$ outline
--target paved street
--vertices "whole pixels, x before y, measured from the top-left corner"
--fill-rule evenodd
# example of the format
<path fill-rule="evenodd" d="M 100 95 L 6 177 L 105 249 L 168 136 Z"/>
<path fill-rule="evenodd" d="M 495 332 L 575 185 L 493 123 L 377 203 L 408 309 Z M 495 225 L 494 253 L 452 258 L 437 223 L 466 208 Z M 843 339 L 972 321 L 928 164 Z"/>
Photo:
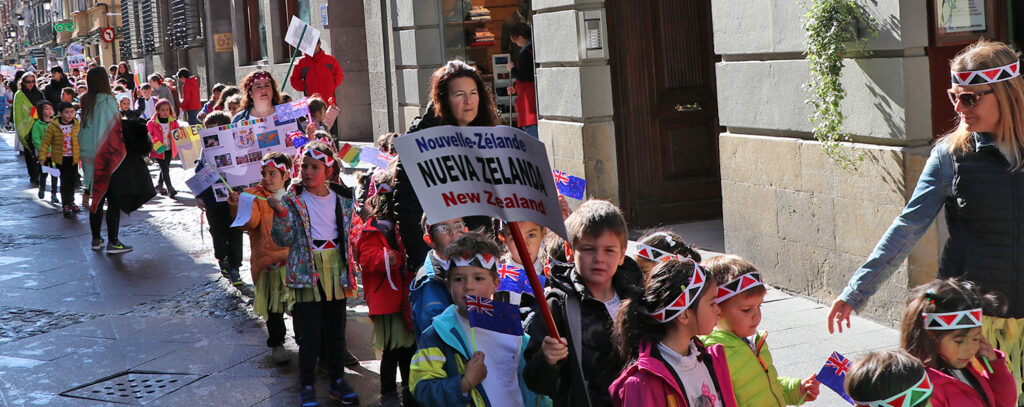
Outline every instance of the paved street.
<path fill-rule="evenodd" d="M 57 209 L 35 198 L 35 190 L 27 183 L 22 159 L 12 151 L 12 133 L 3 133 L 0 153 L 0 206 L 6 215 L 0 226 L 0 373 L 0 406 L 44 405 L 85 406 L 112 404 L 97 399 L 119 403 L 164 406 L 220 405 L 241 406 L 293 406 L 297 380 L 296 361 L 283 367 L 270 364 L 264 325 L 251 315 L 251 298 L 230 287 L 216 272 L 208 235 L 200 229 L 200 214 L 189 192 L 183 192 L 174 200 L 159 196 L 141 210 L 122 219 L 122 239 L 136 251 L 115 257 L 90 250 L 87 214 L 64 220 Z M 897 344 L 897 332 L 862 319 L 855 319 L 853 332 L 829 338 L 823 326 L 825 310 L 821 304 L 772 290 L 765 306 L 764 329 L 770 330 L 769 340 L 780 374 L 804 377 L 816 371 L 833 348 L 850 355 Z M 350 350 L 362 361 L 360 367 L 348 371 L 364 405 L 372 405 L 378 398 L 377 360 L 369 341 L 370 325 L 362 302 L 350 302 L 348 336 Z M 844 405 L 833 394 L 823 390 L 822 400 L 814 405 Z M 185 190 L 185 171 L 172 166 L 177 188 Z M 326 380 L 317 385 L 322 401 L 326 401 Z M 286 347 L 294 353 L 296 349 L 290 333 Z"/>

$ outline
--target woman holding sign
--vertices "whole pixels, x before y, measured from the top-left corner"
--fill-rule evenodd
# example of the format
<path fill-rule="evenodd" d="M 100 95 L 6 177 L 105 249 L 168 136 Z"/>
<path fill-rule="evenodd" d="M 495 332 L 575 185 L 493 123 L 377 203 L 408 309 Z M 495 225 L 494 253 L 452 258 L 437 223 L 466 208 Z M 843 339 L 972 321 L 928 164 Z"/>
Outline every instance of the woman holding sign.
<path fill-rule="evenodd" d="M 433 72 L 430 83 L 430 100 L 438 125 L 467 126 L 497 126 L 499 122 L 494 100 L 476 69 L 457 59 L 448 62 Z M 410 269 L 416 269 L 420 267 L 430 249 L 422 239 L 424 232 L 420 224 L 423 212 L 412 186 L 401 162 L 398 163 L 394 195 L 396 199 L 395 208 L 400 232 L 408 253 Z M 490 219 L 480 216 L 464 217 L 466 225 L 472 230 L 490 227 Z"/>

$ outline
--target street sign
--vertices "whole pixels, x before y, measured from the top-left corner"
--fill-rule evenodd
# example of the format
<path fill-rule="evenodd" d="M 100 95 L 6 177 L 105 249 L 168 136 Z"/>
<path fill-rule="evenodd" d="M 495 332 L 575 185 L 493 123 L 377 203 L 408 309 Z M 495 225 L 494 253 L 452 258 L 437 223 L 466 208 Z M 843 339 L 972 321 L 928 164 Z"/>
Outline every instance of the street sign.
<path fill-rule="evenodd" d="M 328 5 L 323 3 L 320 7 L 321 24 L 323 28 L 327 28 L 328 24 Z"/>
<path fill-rule="evenodd" d="M 113 28 L 109 27 L 105 27 L 101 32 L 101 37 L 104 42 L 110 43 L 114 41 L 115 37 L 115 32 Z"/>
<path fill-rule="evenodd" d="M 33 57 L 41 58 L 46 56 L 46 52 L 44 49 L 40 48 L 35 48 L 37 49 L 33 49 L 30 51 L 30 55 L 35 56 Z"/>

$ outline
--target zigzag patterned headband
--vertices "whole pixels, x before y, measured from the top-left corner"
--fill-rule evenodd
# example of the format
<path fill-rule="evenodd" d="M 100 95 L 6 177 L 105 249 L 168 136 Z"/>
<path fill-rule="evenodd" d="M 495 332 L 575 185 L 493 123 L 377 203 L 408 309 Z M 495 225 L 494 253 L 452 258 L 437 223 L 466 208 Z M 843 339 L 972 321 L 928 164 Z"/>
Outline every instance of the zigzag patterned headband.
<path fill-rule="evenodd" d="M 973 309 L 940 313 L 921 313 L 924 320 L 924 328 L 928 330 L 948 330 L 967 329 L 982 326 L 982 308 Z"/>
<path fill-rule="evenodd" d="M 1004 81 L 1020 76 L 1020 61 L 1016 61 L 1007 65 L 995 68 L 959 72 L 955 71 L 951 71 L 952 83 L 956 85 L 966 86 L 988 84 Z"/>
<path fill-rule="evenodd" d="M 255 82 L 266 79 L 272 79 L 272 77 L 269 73 L 263 72 L 260 72 L 253 74 L 245 84 L 245 88 L 246 90 L 250 89 Z"/>
<path fill-rule="evenodd" d="M 655 262 L 659 262 L 671 260 L 681 260 L 688 257 L 668 252 L 643 244 L 637 244 L 637 255 L 645 259 Z"/>
<path fill-rule="evenodd" d="M 758 272 L 749 272 L 741 275 L 718 287 L 717 294 L 717 303 L 721 304 L 722 303 L 730 298 L 750 289 L 763 285 L 761 278 Z"/>
<path fill-rule="evenodd" d="M 267 165 L 273 166 L 280 170 L 282 173 L 286 174 L 290 173 L 286 165 L 282 163 L 279 163 L 272 159 L 265 159 L 261 162 L 263 166 L 269 166 Z"/>
<path fill-rule="evenodd" d="M 926 371 L 922 378 L 915 385 L 900 393 L 884 400 L 865 402 L 855 401 L 855 406 L 860 407 L 922 407 L 929 401 L 933 392 L 933 388 Z"/>
<path fill-rule="evenodd" d="M 695 261 L 694 266 L 694 271 L 688 284 L 682 288 L 681 294 L 667 306 L 655 312 L 647 314 L 661 323 L 667 323 L 675 318 L 687 309 L 700 294 L 705 284 L 706 276 L 704 271 Z"/>
<path fill-rule="evenodd" d="M 454 266 L 473 266 L 482 268 L 497 272 L 498 257 L 483 253 L 477 253 L 475 254 L 454 256 L 451 260 Z"/>
<path fill-rule="evenodd" d="M 305 151 L 305 155 L 315 159 L 321 161 L 328 167 L 332 167 L 334 164 L 334 159 L 328 154 L 326 154 L 311 148 L 307 148 Z"/>

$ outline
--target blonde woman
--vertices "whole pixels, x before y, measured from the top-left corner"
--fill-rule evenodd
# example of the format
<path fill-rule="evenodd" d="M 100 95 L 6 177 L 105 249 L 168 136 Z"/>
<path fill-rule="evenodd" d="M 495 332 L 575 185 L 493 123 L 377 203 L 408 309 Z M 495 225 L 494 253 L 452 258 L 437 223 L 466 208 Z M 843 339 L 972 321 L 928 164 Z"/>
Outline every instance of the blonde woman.
<path fill-rule="evenodd" d="M 829 332 L 836 323 L 841 331 L 843 321 L 849 328 L 849 317 L 852 311 L 860 309 L 908 255 L 931 224 L 941 209 L 945 208 L 949 234 L 940 262 L 938 278 L 958 277 L 975 282 L 983 292 L 1000 292 L 1008 299 L 1009 311 L 1003 316 L 986 315 L 983 319 L 983 332 L 990 342 L 1007 354 L 1014 377 L 1021 384 L 1024 353 L 1021 340 L 1024 329 L 1024 150 L 1024 78 L 1020 77 L 1021 64 L 1018 53 L 1003 43 L 979 41 L 960 52 L 950 64 L 952 85 L 947 93 L 958 115 L 959 126 L 935 144 L 911 199 L 864 264 L 854 275 L 841 295 L 833 302 L 828 321 Z"/>

